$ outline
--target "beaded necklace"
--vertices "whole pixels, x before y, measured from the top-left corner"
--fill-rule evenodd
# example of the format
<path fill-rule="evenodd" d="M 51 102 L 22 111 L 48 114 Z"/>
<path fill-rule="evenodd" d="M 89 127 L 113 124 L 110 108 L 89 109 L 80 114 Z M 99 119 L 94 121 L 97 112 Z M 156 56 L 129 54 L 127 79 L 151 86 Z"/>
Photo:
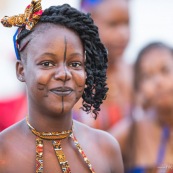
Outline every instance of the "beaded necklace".
<path fill-rule="evenodd" d="M 70 167 L 63 151 L 61 145 L 61 140 L 62 140 L 69 137 L 72 139 L 79 152 L 83 158 L 88 167 L 91 172 L 91 173 L 95 173 L 95 172 L 90 162 L 86 156 L 79 143 L 73 133 L 73 126 L 72 124 L 72 129 L 70 130 L 59 132 L 38 132 L 34 127 L 33 128 L 26 117 L 26 122 L 29 128 L 36 137 L 36 173 L 43 173 L 43 140 L 52 140 L 53 147 L 59 163 L 63 173 L 71 173 Z"/>

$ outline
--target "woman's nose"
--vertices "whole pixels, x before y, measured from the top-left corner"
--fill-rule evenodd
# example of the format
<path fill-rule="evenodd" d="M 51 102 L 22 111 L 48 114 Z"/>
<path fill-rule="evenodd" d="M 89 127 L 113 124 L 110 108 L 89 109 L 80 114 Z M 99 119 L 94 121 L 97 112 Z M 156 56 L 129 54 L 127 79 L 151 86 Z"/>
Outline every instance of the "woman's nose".
<path fill-rule="evenodd" d="M 58 66 L 55 73 L 54 78 L 57 80 L 66 81 L 70 79 L 71 77 L 71 73 L 66 65 L 67 64 L 63 64 L 59 66 Z"/>
<path fill-rule="evenodd" d="M 125 44 L 126 43 L 127 44 L 129 40 L 130 36 L 130 31 L 129 26 L 128 26 L 124 24 L 123 23 L 120 27 L 119 25 L 118 32 L 119 41 L 122 41 L 120 42 Z"/>
<path fill-rule="evenodd" d="M 163 84 L 164 86 L 164 80 L 163 76 L 159 75 L 156 75 L 154 79 L 155 85 L 158 87 L 162 86 Z"/>

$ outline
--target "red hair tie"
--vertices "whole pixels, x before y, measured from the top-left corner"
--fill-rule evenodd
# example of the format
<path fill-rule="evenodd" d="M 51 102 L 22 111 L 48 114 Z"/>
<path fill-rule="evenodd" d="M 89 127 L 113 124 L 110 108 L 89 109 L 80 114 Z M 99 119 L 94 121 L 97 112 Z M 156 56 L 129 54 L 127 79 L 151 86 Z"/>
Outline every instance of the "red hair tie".
<path fill-rule="evenodd" d="M 33 28 L 40 18 L 43 12 L 42 9 L 41 4 L 41 0 L 32 0 L 31 4 L 26 7 L 24 14 L 15 15 L 10 17 L 6 16 L 2 19 L 1 18 L 1 23 L 6 27 L 19 26 L 17 27 L 26 26 L 24 27 L 28 30 L 31 30 Z"/>

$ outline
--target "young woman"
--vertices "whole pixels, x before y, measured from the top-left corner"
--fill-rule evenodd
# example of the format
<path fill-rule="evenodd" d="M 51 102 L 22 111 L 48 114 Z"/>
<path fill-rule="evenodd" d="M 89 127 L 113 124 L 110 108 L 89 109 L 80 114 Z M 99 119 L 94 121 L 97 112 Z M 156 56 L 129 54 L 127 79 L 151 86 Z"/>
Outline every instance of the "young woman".
<path fill-rule="evenodd" d="M 93 113 L 96 119 L 101 104 L 105 97 L 107 92 L 106 81 L 107 55 L 106 51 L 103 45 L 100 41 L 97 28 L 94 24 L 90 16 L 80 12 L 66 4 L 61 6 L 53 6 L 42 12 L 40 1 L 33 0 L 30 5 L 26 8 L 25 13 L 18 16 L 4 17 L 1 21 L 4 26 L 19 26 L 17 34 L 17 40 L 14 39 L 18 60 L 16 64 L 16 68 L 17 78 L 22 82 L 26 82 L 26 87 L 28 99 L 28 114 L 25 119 L 5 130 L 0 135 L 0 173 L 17 173 L 21 172 L 30 173 L 36 172 L 37 173 L 49 172 L 54 173 L 60 172 L 67 173 L 75 173 L 79 172 L 86 173 L 92 172 L 105 173 L 123 173 L 122 161 L 119 147 L 115 139 L 105 132 L 93 129 L 72 119 L 72 108 L 81 96 L 83 99 L 83 107 L 84 111 Z"/>
<path fill-rule="evenodd" d="M 173 53 L 171 48 L 163 43 L 155 42 L 150 44 L 143 48 L 139 54 L 135 64 L 135 91 L 137 96 L 137 100 L 136 107 L 142 106 L 143 112 L 143 116 L 139 117 L 140 113 L 138 110 L 133 116 L 131 121 L 125 120 L 110 132 L 116 137 L 120 144 L 122 151 L 125 167 L 127 172 L 131 173 L 156 172 L 173 172 L 173 140 L 172 136 L 173 132 Z"/>
<path fill-rule="evenodd" d="M 132 102 L 132 68 L 124 62 L 123 58 L 123 54 L 128 44 L 130 38 L 129 11 L 129 4 L 127 0 L 82 0 L 81 3 L 82 9 L 90 12 L 93 19 L 95 23 L 98 27 L 101 40 L 104 44 L 108 51 L 108 59 L 107 82 L 109 89 L 106 100 L 102 106 L 101 105 L 101 110 L 97 122 L 90 118 L 86 114 L 81 116 L 82 112 L 79 112 L 77 108 L 74 114 L 76 118 L 80 121 L 84 122 L 93 127 L 104 130 L 107 130 L 114 126 L 118 121 L 130 114 Z"/>

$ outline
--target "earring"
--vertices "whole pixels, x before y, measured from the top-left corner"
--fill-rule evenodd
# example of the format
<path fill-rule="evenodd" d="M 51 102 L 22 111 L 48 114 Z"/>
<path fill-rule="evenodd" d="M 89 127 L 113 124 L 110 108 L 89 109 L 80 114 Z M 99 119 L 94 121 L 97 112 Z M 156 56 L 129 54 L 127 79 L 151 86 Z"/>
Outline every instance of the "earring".
<path fill-rule="evenodd" d="M 22 82 L 23 78 L 21 75 L 19 78 Z"/>

